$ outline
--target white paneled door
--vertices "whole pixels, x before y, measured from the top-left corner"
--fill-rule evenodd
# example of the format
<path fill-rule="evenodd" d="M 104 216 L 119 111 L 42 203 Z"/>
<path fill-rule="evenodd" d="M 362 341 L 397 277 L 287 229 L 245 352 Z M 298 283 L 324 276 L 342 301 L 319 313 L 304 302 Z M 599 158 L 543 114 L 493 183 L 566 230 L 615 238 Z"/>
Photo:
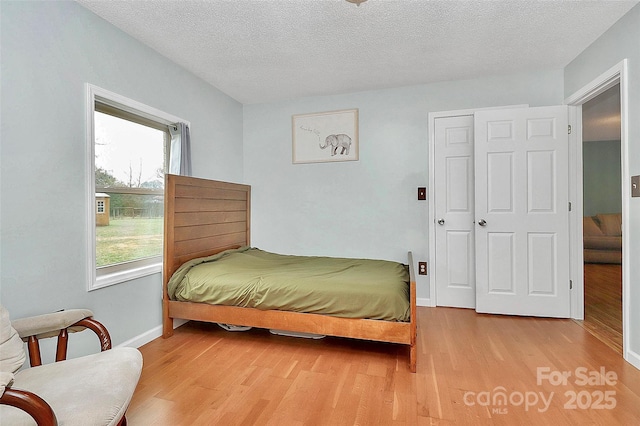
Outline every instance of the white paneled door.
<path fill-rule="evenodd" d="M 474 308 L 476 303 L 474 251 L 474 173 L 473 141 L 474 123 L 473 115 L 437 118 L 434 123 L 435 139 L 435 174 L 441 183 L 435 190 L 435 233 L 437 252 L 435 269 L 437 302 L 438 306 Z"/>
<path fill-rule="evenodd" d="M 568 159 L 568 121 L 567 106 L 536 108 L 520 108 L 476 111 L 474 115 L 444 117 L 434 119 L 434 172 L 436 183 L 434 192 L 436 253 L 435 271 L 436 305 L 475 308 L 478 312 L 553 317 L 570 317 L 569 266 Z"/>
<path fill-rule="evenodd" d="M 568 169 L 568 110 L 566 106 L 551 107 L 482 111 L 475 113 L 475 151 L 476 283 L 476 308 L 477 312 L 555 317 L 570 317 Z"/>

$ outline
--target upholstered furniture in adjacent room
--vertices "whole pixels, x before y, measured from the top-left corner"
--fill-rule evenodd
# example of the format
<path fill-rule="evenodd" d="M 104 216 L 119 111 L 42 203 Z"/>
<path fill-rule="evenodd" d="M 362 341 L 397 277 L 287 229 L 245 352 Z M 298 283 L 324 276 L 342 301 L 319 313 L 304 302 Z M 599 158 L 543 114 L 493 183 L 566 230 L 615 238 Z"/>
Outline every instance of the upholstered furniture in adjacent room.
<path fill-rule="evenodd" d="M 133 348 L 121 348 L 111 349 L 111 338 L 103 325 L 93 319 L 92 311 L 81 309 L 63 311 L 10 322 L 8 311 L 0 305 L 0 423 L 10 425 L 126 425 L 125 413 L 140 377 L 142 366 L 142 357 L 139 351 Z M 88 327 L 99 336 L 102 352 L 74 359 L 66 360 L 68 332 L 84 331 Z M 56 362 L 42 366 L 38 339 L 58 336 Z M 31 368 L 20 370 L 26 358 L 23 341 L 28 345 Z"/>
<path fill-rule="evenodd" d="M 584 217 L 583 226 L 584 250 L 584 261 L 587 263 L 615 263 L 620 264 L 622 260 L 622 219 L 620 213 L 612 214 L 598 214 L 594 216 L 588 216 Z"/>

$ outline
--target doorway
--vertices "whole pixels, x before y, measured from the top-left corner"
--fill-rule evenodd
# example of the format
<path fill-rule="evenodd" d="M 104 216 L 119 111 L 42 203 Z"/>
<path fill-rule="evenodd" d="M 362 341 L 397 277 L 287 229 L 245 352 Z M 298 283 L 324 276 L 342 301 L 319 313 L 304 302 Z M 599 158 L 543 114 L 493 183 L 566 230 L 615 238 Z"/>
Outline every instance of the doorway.
<path fill-rule="evenodd" d="M 626 58 L 606 71 L 566 99 L 565 104 L 576 107 L 576 115 L 569 118 L 575 129 L 570 139 L 570 197 L 576 203 L 571 219 L 571 267 L 574 289 L 571 302 L 572 318 L 579 320 L 585 320 L 585 304 L 583 224 L 584 219 L 583 182 L 582 110 L 585 104 L 615 86 L 619 86 L 620 124 L 620 169 L 621 183 L 619 189 L 621 196 L 622 257 L 620 271 L 622 284 L 621 288 L 622 326 L 622 354 L 624 359 L 637 366 L 636 355 L 629 350 L 629 338 L 632 325 L 629 318 L 630 307 L 629 302 L 630 284 L 629 249 L 629 214 L 630 210 L 629 206 L 631 189 L 629 167 L 628 124 L 628 83 L 627 60 Z"/>
<path fill-rule="evenodd" d="M 584 321 L 578 321 L 580 325 L 608 346 L 622 354 L 622 207 L 620 83 L 618 83 L 582 105 L 583 222 L 584 274 Z"/>

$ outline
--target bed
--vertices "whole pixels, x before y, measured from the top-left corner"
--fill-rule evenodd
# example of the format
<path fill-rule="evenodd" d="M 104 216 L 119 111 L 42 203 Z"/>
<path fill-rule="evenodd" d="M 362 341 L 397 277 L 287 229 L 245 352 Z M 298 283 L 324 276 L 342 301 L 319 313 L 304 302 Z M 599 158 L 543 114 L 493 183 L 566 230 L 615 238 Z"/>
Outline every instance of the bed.
<path fill-rule="evenodd" d="M 185 264 L 209 263 L 205 259 L 228 258 L 228 253 L 252 253 L 259 256 L 269 256 L 250 246 L 251 187 L 246 185 L 167 174 L 165 192 L 165 220 L 163 291 L 163 337 L 168 338 L 173 334 L 173 319 L 191 320 L 332 336 L 394 343 L 408 346 L 408 366 L 411 372 L 416 372 L 416 288 L 412 254 L 408 252 L 408 266 L 407 313 L 405 318 L 395 319 L 382 315 L 377 319 L 354 318 L 342 315 L 274 309 L 268 305 L 256 307 L 251 303 L 240 306 L 194 302 L 175 293 L 175 278 L 170 292 L 169 284 L 172 277 Z"/>

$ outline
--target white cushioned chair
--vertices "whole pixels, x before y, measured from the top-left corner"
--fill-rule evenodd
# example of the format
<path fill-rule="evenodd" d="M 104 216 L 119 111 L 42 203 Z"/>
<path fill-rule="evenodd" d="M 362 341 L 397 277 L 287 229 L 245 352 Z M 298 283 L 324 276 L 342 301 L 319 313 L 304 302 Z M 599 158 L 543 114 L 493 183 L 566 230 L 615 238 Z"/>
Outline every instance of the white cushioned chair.
<path fill-rule="evenodd" d="M 0 305 L 0 423 L 8 425 L 36 425 L 40 426 L 59 425 L 126 425 L 125 413 L 137 385 L 142 370 L 142 357 L 140 352 L 133 348 L 111 348 L 110 336 L 102 324 L 94 320 L 92 312 L 84 309 L 68 310 L 10 322 L 8 311 Z M 102 352 L 74 359 L 66 360 L 68 332 L 82 331 L 88 328 L 95 332 L 100 340 Z M 41 366 L 38 339 L 58 336 L 56 362 Z M 30 360 L 32 367 L 19 371 L 26 359 L 23 342 L 27 342 Z"/>

